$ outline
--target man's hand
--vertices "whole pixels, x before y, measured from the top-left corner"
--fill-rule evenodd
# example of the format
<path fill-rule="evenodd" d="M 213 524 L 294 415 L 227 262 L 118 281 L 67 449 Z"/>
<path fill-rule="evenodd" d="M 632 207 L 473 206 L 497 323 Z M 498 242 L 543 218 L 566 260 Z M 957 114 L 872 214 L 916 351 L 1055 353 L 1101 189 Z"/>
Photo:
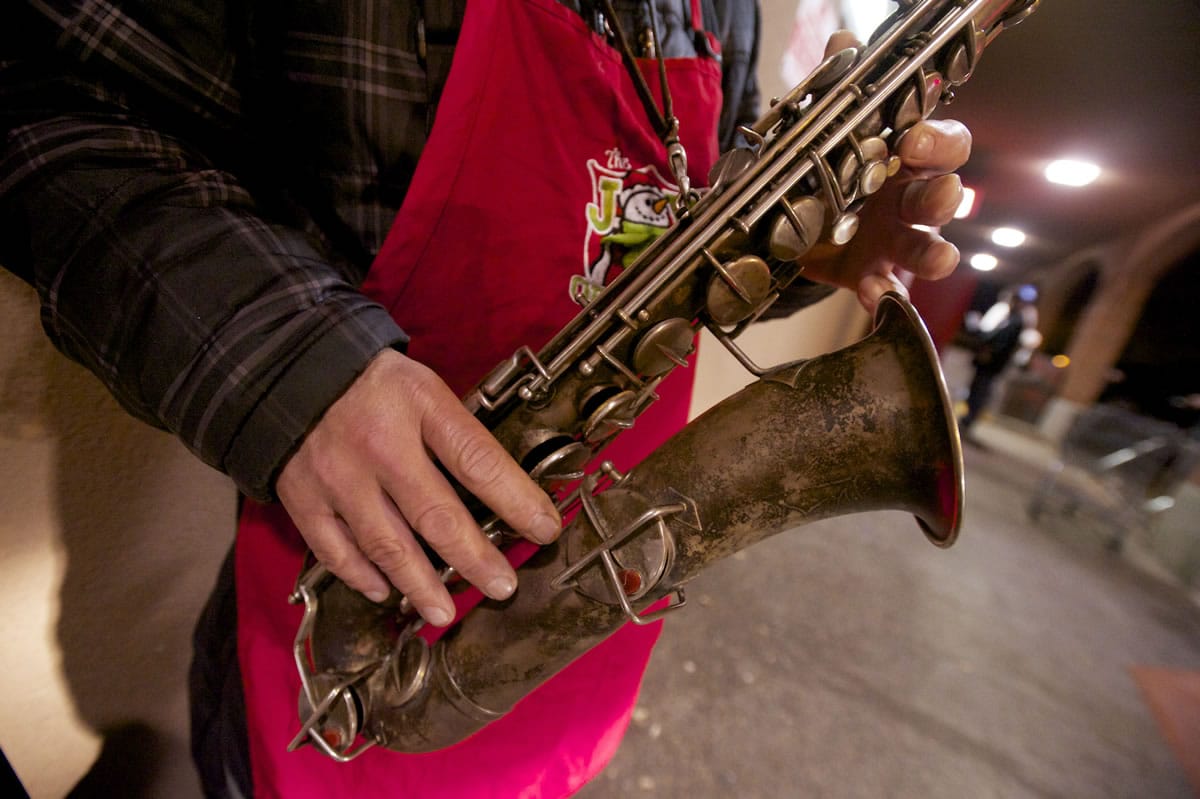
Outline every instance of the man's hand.
<path fill-rule="evenodd" d="M 381 601 L 395 585 L 429 623 L 443 627 L 453 619 L 453 602 L 418 542 L 418 535 L 466 579 L 494 599 L 505 599 L 516 589 L 516 575 L 502 554 L 486 538 L 435 463 L 435 459 L 466 488 L 519 533 L 538 543 L 550 543 L 561 531 L 561 520 L 552 502 L 450 390 L 430 369 L 393 350 L 382 351 L 344 394 L 328 410 L 283 469 L 276 485 L 277 493 L 314 555 L 342 580 L 374 601 Z"/>
<path fill-rule="evenodd" d="M 959 261 L 958 249 L 935 232 L 915 229 L 911 225 L 937 227 L 950 221 L 962 198 L 962 185 L 954 171 L 965 163 L 970 154 L 971 136 L 966 127 L 957 121 L 919 121 L 901 137 L 895 149 L 902 161 L 902 169 L 866 202 L 860 214 L 860 230 L 849 244 L 839 248 L 821 246 L 804 259 L 806 277 L 857 291 L 861 304 L 871 313 L 882 294 L 890 290 L 905 291 L 894 274 L 895 267 L 902 267 L 925 279 L 940 279 L 952 273 Z M 850 33 L 844 31 L 833 34 L 826 48 L 827 56 L 858 43 Z"/>

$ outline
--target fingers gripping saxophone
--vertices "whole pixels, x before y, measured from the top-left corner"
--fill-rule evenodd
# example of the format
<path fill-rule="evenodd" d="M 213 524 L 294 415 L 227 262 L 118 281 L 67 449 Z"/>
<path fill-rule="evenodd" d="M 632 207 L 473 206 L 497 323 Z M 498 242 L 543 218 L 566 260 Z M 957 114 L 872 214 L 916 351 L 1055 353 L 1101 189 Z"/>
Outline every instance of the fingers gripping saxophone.
<path fill-rule="evenodd" d="M 484 601 L 432 646 L 415 634 L 421 623 L 404 599 L 372 604 L 316 564 L 300 576 L 292 600 L 306 607 L 294 648 L 301 679 L 300 728 L 291 747 L 310 742 L 336 761 L 350 760 L 374 744 L 407 753 L 451 746 L 503 715 L 527 694 L 624 624 L 653 621 L 683 604 L 683 586 L 709 564 L 776 533 L 834 515 L 884 509 L 911 511 L 932 543 L 948 547 L 957 536 L 962 508 L 962 463 L 957 431 L 935 352 L 920 318 L 906 299 L 891 293 L 880 301 L 872 334 L 852 347 L 809 360 L 763 369 L 734 340 L 801 275 L 801 258 L 819 241 L 843 246 L 856 234 L 858 209 L 900 166 L 891 149 L 902 133 L 929 114 L 971 76 L 981 53 L 997 34 L 1034 11 L 1039 0 L 904 0 L 866 46 L 834 54 L 743 133 L 751 146 L 725 153 L 710 174 L 710 189 L 680 197 L 677 222 L 537 354 L 524 347 L 486 376 L 464 400 L 520 464 L 556 497 L 569 523 L 557 543 L 541 548 L 520 570 L 520 589 L 508 601 Z M 676 367 L 685 366 L 699 328 L 708 329 L 758 380 L 692 422 L 626 475 L 605 464 L 589 472 L 597 453 L 656 399 L 655 388 Z M 479 523 L 501 545 L 507 533 L 480 508 Z M 665 608 L 647 614 L 645 609 L 666 598 Z M 713 457 L 741 451 L 753 457 Z"/>

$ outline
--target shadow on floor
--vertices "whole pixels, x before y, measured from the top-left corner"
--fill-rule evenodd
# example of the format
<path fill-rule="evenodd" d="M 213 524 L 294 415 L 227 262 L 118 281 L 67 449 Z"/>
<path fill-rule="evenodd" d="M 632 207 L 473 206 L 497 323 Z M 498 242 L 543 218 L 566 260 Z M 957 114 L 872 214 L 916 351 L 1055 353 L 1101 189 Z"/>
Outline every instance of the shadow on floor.
<path fill-rule="evenodd" d="M 144 723 L 132 722 L 103 732 L 103 744 L 97 760 L 92 767 L 68 794 L 66 799 L 110 799 L 120 797 L 127 799 L 153 799 L 162 795 L 154 789 L 170 749 L 161 735 Z"/>

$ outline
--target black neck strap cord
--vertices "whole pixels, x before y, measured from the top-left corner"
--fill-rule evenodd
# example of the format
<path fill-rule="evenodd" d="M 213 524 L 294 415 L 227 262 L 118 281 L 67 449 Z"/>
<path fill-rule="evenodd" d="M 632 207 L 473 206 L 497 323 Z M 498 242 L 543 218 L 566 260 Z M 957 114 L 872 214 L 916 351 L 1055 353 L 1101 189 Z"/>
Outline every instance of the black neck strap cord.
<path fill-rule="evenodd" d="M 631 77 L 652 126 L 666 148 L 669 167 L 681 193 L 675 203 L 678 212 L 695 199 L 687 172 L 687 154 L 679 139 L 679 121 L 674 115 L 672 97 L 667 77 L 665 58 L 660 44 L 655 15 L 652 8 L 648 13 L 663 100 L 663 110 L 659 109 L 642 72 L 638 65 L 622 26 L 610 0 L 601 0 L 601 8 L 609 29 L 612 33 L 624 64 Z"/>

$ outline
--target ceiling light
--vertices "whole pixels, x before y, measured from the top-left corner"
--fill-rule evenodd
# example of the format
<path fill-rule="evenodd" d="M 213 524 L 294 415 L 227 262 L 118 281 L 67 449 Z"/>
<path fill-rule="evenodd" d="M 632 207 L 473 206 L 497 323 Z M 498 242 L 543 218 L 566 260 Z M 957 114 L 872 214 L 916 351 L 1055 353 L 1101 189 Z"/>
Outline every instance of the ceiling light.
<path fill-rule="evenodd" d="M 954 218 L 959 219 L 967 218 L 974 212 L 976 199 L 977 195 L 975 190 L 964 185 L 962 188 L 962 199 L 954 214 Z"/>
<path fill-rule="evenodd" d="M 971 257 L 970 262 L 971 267 L 979 271 L 987 272 L 995 269 L 998 265 L 998 259 L 993 255 L 986 253 L 978 253 Z"/>
<path fill-rule="evenodd" d="M 1096 180 L 1099 176 L 1101 171 L 1100 167 L 1092 163 L 1067 159 L 1054 161 L 1046 167 L 1045 174 L 1047 180 L 1056 184 L 1075 187 L 1085 186 Z"/>
<path fill-rule="evenodd" d="M 1011 248 L 1020 246 L 1026 240 L 1026 234 L 1019 229 L 1008 227 L 1001 227 L 994 230 L 992 234 L 992 241 L 998 245 Z"/>

